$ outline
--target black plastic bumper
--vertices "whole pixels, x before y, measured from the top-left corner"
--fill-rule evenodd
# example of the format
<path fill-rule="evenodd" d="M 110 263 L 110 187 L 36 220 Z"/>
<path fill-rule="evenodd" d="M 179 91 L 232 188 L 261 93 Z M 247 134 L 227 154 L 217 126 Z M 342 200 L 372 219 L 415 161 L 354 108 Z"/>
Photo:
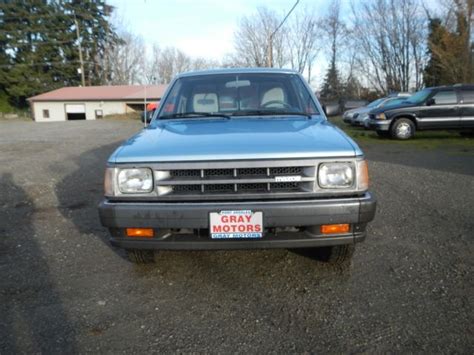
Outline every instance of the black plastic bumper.
<path fill-rule="evenodd" d="M 374 218 L 376 205 L 375 199 L 369 192 L 362 197 L 304 200 L 259 201 L 184 203 L 160 203 L 114 202 L 103 200 L 99 206 L 99 213 L 102 224 L 110 229 L 112 234 L 111 243 L 124 248 L 151 249 L 236 249 L 259 248 L 291 248 L 347 244 L 363 240 L 365 236 L 365 225 Z M 242 240 L 213 240 L 206 236 L 191 234 L 173 234 L 171 230 L 177 229 L 202 230 L 209 228 L 209 213 L 223 210 L 250 210 L 263 212 L 263 225 L 267 230 L 262 239 Z M 348 234 L 325 236 L 319 234 L 317 226 L 324 224 L 336 224 L 339 223 L 351 223 L 351 230 Z M 152 228 L 162 232 L 152 239 L 126 238 L 122 230 L 133 227 Z M 281 227 L 297 226 L 301 232 L 275 232 Z"/>
<path fill-rule="evenodd" d="M 372 129 L 379 131 L 389 131 L 391 122 L 391 120 L 378 120 L 370 119 L 368 125 L 369 128 Z"/>

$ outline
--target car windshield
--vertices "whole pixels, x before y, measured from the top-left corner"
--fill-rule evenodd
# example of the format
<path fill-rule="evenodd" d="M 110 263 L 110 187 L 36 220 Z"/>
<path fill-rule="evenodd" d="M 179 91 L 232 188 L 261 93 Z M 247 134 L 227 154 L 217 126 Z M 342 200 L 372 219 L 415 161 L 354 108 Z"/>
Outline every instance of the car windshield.
<path fill-rule="evenodd" d="M 157 118 L 161 119 L 207 117 L 220 117 L 229 118 L 233 116 L 268 115 L 274 116 L 289 114 L 309 116 L 320 114 L 309 91 L 299 76 L 294 74 L 270 73 L 240 73 L 238 74 L 206 74 L 183 77 L 176 80 L 169 94 L 161 104 L 162 108 Z"/>
<path fill-rule="evenodd" d="M 378 99 L 374 101 L 373 101 L 367 105 L 367 107 L 372 108 L 378 107 L 385 99 L 386 98 L 380 98 L 382 99 Z"/>
<path fill-rule="evenodd" d="M 431 92 L 431 90 L 427 89 L 425 89 L 418 92 L 417 92 L 405 100 L 406 101 L 413 104 L 419 104 L 423 102 L 424 102 Z"/>

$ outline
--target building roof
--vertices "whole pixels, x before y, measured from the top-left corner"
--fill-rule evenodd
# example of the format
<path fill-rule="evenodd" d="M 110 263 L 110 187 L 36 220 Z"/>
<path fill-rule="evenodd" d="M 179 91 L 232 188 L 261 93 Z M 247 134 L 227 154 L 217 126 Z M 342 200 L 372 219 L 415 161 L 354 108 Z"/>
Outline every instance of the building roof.
<path fill-rule="evenodd" d="M 146 89 L 146 97 L 148 100 L 153 99 L 161 99 L 168 85 L 147 85 L 146 87 L 143 85 L 119 85 L 115 86 L 98 86 L 76 87 L 66 87 L 55 90 L 31 97 L 27 100 L 32 101 L 105 101 L 109 100 L 114 101 L 131 101 L 144 100 L 145 96 L 145 87 Z"/>

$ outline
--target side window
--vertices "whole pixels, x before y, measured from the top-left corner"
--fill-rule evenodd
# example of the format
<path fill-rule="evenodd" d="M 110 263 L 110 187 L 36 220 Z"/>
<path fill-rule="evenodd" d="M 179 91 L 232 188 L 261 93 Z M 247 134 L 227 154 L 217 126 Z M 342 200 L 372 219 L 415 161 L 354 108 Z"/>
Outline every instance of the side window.
<path fill-rule="evenodd" d="M 433 98 L 435 102 L 435 105 L 441 105 L 456 104 L 457 102 L 457 97 L 455 92 L 451 90 L 449 91 L 441 91 L 434 95 Z"/>
<path fill-rule="evenodd" d="M 474 89 L 466 89 L 462 90 L 462 95 L 463 103 L 466 104 L 473 104 L 474 102 Z"/>

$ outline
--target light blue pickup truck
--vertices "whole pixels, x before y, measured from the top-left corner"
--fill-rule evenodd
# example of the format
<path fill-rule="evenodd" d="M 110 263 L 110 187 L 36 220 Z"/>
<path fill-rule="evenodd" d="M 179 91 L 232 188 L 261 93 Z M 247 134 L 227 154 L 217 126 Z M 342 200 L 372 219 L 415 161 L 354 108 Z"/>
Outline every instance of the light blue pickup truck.
<path fill-rule="evenodd" d="M 105 176 L 105 197 L 99 207 L 100 221 L 111 231 L 111 243 L 127 250 L 131 260 L 137 262 L 153 262 L 155 250 L 184 250 L 274 248 L 307 248 L 307 252 L 325 261 L 346 265 L 351 260 L 355 243 L 365 239 L 367 223 L 374 218 L 376 202 L 368 189 L 369 182 L 367 164 L 362 152 L 355 142 L 328 121 L 320 105 L 302 76 L 293 71 L 277 69 L 226 69 L 181 74 L 172 81 L 149 125 L 120 146 L 108 160 Z"/>

